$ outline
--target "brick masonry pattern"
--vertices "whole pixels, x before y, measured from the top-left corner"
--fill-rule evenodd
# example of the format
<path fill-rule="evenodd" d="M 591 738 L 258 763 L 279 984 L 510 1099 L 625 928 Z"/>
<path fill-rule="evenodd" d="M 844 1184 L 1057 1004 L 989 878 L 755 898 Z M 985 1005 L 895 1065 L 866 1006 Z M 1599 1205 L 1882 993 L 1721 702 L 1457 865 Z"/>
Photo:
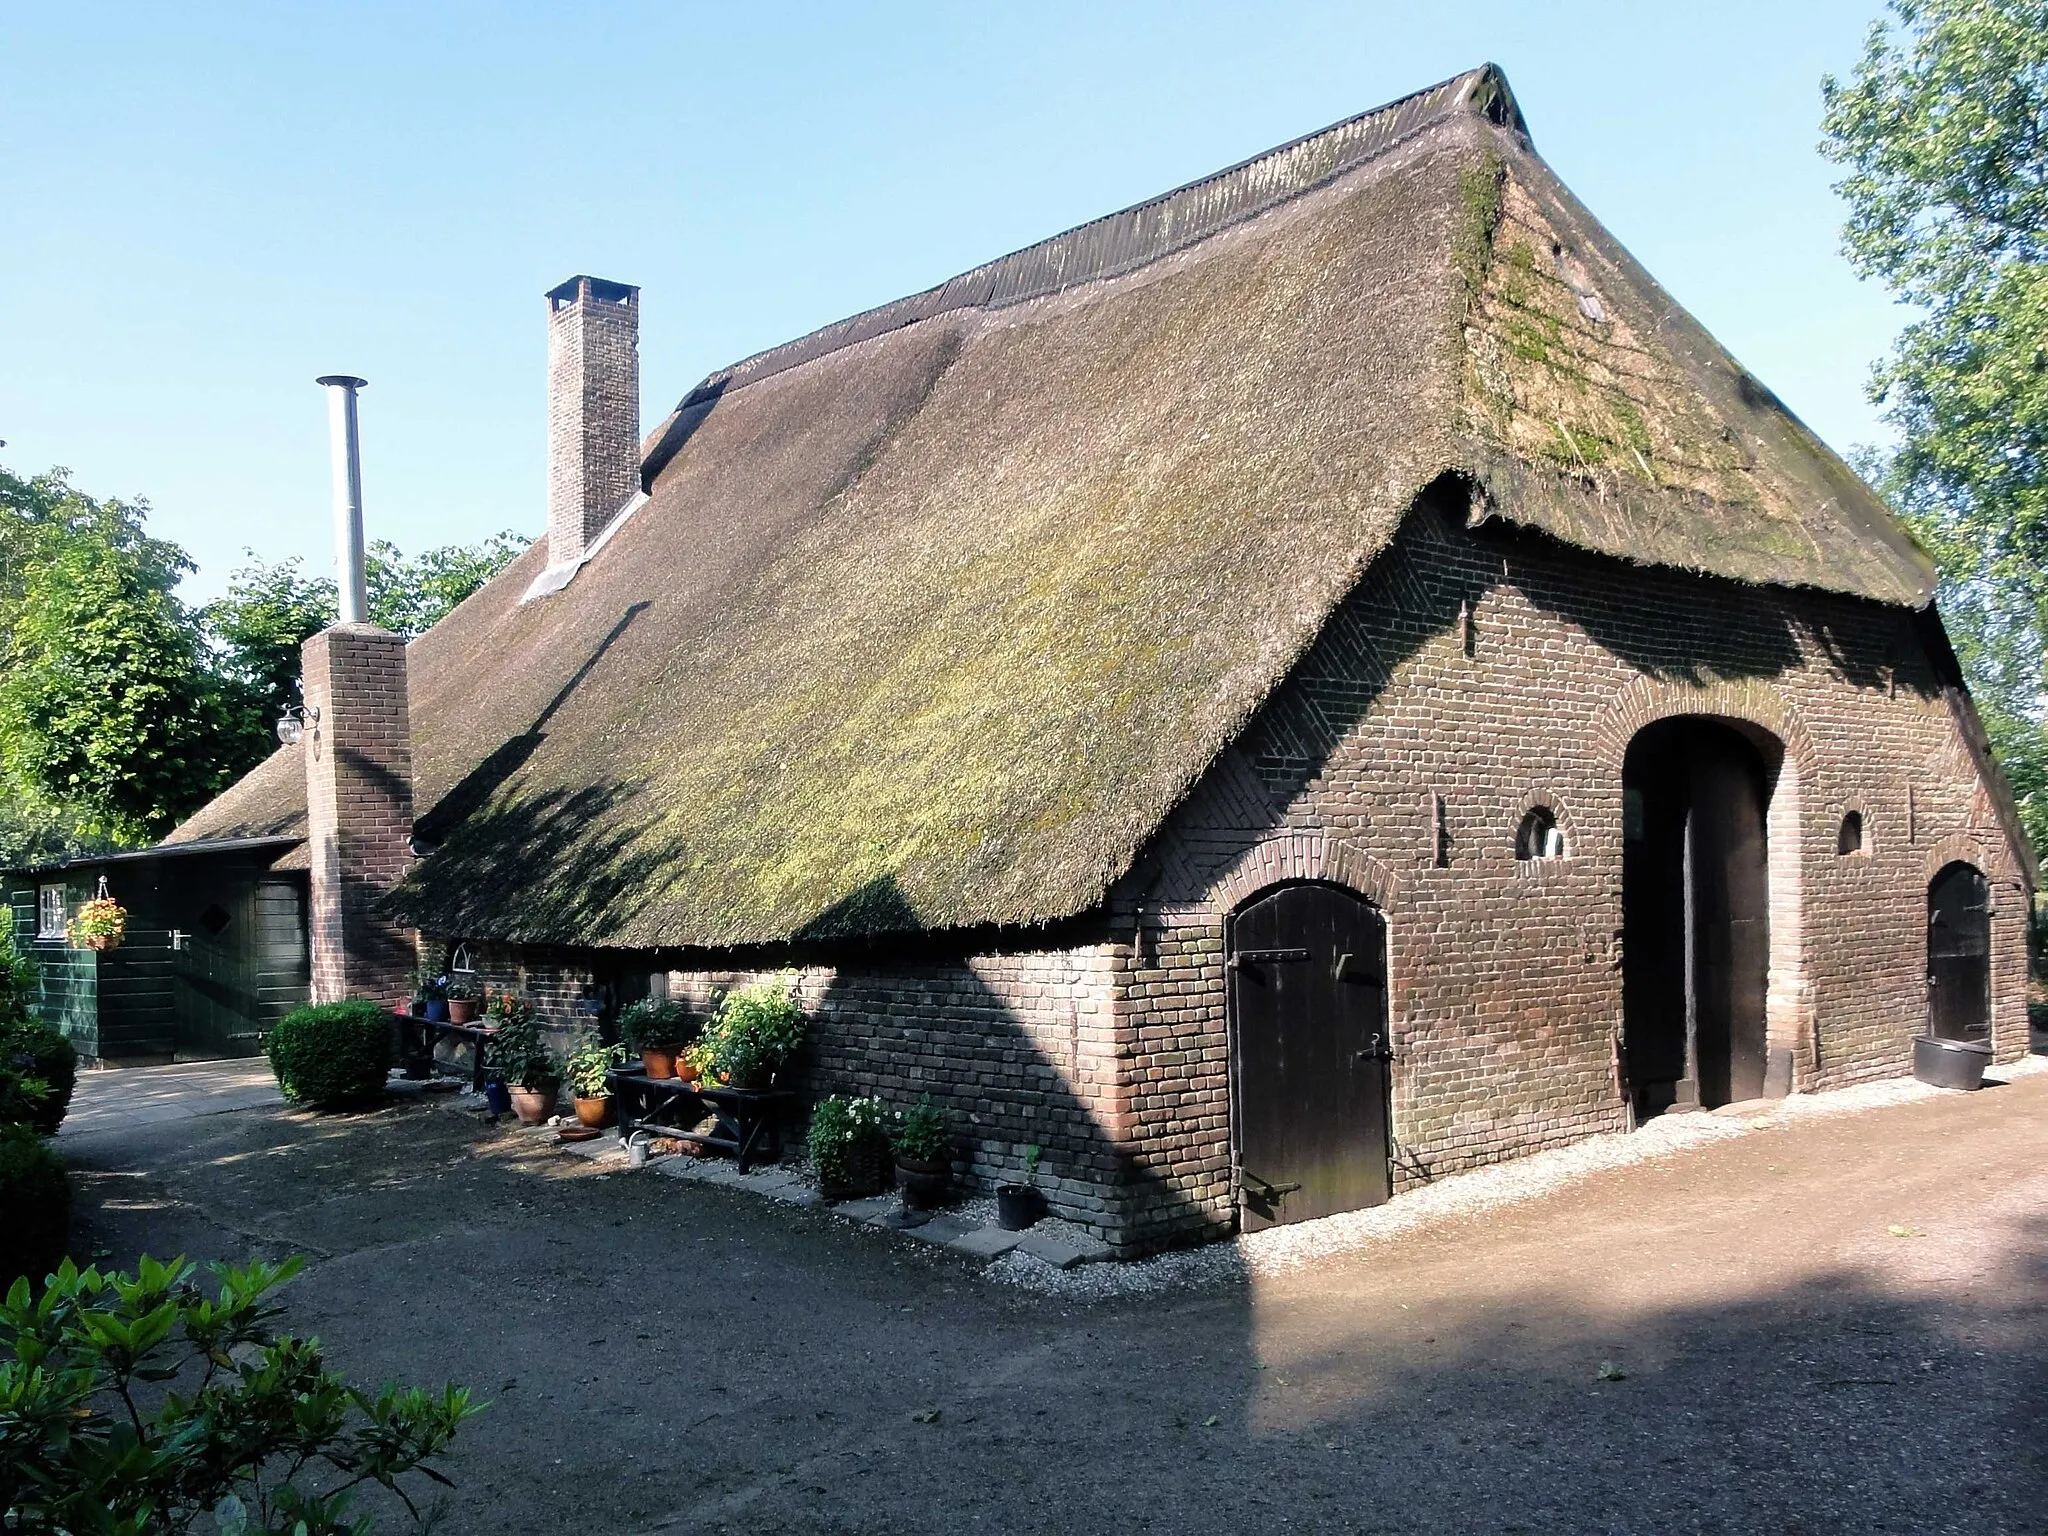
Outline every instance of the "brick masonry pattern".
<path fill-rule="evenodd" d="M 410 868 L 413 813 L 405 640 L 372 625 L 335 625 L 307 639 L 302 648 L 304 698 L 320 717 L 309 723 L 301 746 L 306 758 L 311 897 L 308 917 L 314 1002 L 365 996 L 394 1004 L 406 996 L 415 953 L 411 933 L 380 915 L 376 904 Z"/>

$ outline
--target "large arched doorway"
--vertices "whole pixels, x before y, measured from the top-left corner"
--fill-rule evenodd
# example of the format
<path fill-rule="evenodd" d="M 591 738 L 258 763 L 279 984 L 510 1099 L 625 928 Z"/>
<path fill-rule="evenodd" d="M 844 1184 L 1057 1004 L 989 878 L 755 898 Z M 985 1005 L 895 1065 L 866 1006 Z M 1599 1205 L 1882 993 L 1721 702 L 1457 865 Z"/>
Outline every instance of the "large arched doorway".
<path fill-rule="evenodd" d="M 1679 717 L 1647 725 L 1631 742 L 1624 763 L 1624 1040 L 1628 1076 L 1639 1121 L 1671 1109 L 1713 1108 L 1763 1095 L 1767 1054 L 1765 1013 L 1770 959 L 1767 823 L 1770 771 L 1756 743 L 1728 723 L 1700 717 Z"/>
<path fill-rule="evenodd" d="M 1233 1118 L 1242 1226 L 1250 1230 L 1381 1204 L 1391 1196 L 1387 1128 L 1389 1041 L 1385 919 L 1375 907 L 1343 887 L 1305 883 L 1279 887 L 1244 906 L 1230 925 L 1227 963 L 1233 1037 Z"/>
<path fill-rule="evenodd" d="M 1956 862 L 1943 867 L 1928 886 L 1927 978 L 1930 1034 L 1943 1040 L 1988 1041 L 1990 1026 L 1990 939 L 1989 886 L 1983 873 L 1968 863 Z"/>

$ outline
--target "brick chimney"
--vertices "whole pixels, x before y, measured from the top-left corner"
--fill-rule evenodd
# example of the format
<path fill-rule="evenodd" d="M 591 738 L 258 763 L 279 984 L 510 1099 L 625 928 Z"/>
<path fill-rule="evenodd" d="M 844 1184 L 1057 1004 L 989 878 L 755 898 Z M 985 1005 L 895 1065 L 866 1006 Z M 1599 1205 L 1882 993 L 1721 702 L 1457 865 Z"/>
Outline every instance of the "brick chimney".
<path fill-rule="evenodd" d="M 320 1003 L 363 997 L 394 1005 L 408 996 L 416 952 L 412 932 L 382 915 L 377 905 L 412 865 L 413 806 L 405 639 L 375 625 L 338 623 L 310 637 L 301 648 L 306 718 L 301 745 L 305 755 L 311 871 L 310 927 L 313 1001 Z"/>
<path fill-rule="evenodd" d="M 549 567 L 572 568 L 585 557 L 599 534 L 640 490 L 638 327 L 638 288 L 580 275 L 549 291 Z"/>
<path fill-rule="evenodd" d="M 364 381 L 342 374 L 319 379 L 329 391 L 334 463 L 334 511 L 341 620 L 303 642 L 303 719 L 280 721 L 280 736 L 298 741 L 305 758 L 310 861 L 312 998 L 317 1003 L 363 998 L 394 1005 L 407 996 L 416 951 L 412 932 L 382 916 L 378 903 L 410 869 L 413 808 L 406 646 L 405 638 L 367 622 L 356 396 Z"/>

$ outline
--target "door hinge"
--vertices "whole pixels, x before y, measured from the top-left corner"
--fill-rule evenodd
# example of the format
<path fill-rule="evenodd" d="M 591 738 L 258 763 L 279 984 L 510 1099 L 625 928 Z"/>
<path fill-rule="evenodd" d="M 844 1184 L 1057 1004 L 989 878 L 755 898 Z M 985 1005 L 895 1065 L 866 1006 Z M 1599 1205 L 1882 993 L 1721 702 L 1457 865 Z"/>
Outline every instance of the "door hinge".
<path fill-rule="evenodd" d="M 1231 969 L 1240 969 L 1247 966 L 1296 961 L 1306 961 L 1312 958 L 1311 951 L 1305 948 L 1279 948 L 1258 950 L 1242 950 L 1230 957 L 1226 965 Z"/>

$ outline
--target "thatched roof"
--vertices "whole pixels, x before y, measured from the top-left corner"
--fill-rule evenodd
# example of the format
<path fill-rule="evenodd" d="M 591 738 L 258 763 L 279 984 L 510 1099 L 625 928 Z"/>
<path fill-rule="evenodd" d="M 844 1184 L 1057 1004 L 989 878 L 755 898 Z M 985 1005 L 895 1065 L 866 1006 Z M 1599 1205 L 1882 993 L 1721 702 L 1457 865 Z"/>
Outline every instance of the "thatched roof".
<path fill-rule="evenodd" d="M 1485 489 L 1476 514 L 1512 518 L 1594 551 L 1732 577 L 1925 605 L 1932 569 L 1851 473 L 1664 296 L 1534 157 L 1506 82 L 1489 66 L 735 367 L 701 385 L 647 441 L 648 503 L 561 594 L 521 606 L 544 543 L 410 648 L 420 834 L 442 845 L 416 869 L 401 899 L 415 920 L 437 931 L 533 942 L 706 947 L 904 928 L 1045 922 L 1087 911 L 1300 655 L 1427 483 L 1460 469 Z M 177 839 L 291 831 L 303 822 L 299 752 L 287 748 L 178 830 Z"/>

